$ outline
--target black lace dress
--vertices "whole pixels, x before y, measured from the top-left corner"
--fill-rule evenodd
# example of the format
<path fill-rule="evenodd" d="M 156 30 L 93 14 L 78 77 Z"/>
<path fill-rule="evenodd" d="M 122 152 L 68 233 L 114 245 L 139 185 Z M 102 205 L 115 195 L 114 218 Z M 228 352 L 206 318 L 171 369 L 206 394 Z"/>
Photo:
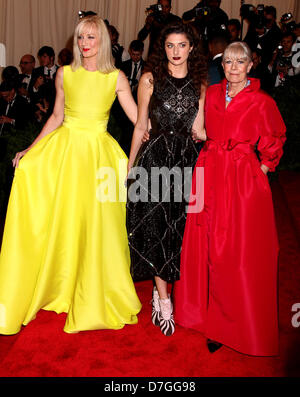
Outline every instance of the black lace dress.
<path fill-rule="evenodd" d="M 134 281 L 150 279 L 154 276 L 158 276 L 168 282 L 174 282 L 180 278 L 180 253 L 186 217 L 186 208 L 189 198 L 192 172 L 200 150 L 191 137 L 191 129 L 198 111 L 199 103 L 199 97 L 188 74 L 185 78 L 175 78 L 170 76 L 161 84 L 155 84 L 149 107 L 152 127 L 149 141 L 142 145 L 136 160 L 135 166 L 128 182 L 127 223 L 127 227 L 131 257 L 131 273 Z"/>

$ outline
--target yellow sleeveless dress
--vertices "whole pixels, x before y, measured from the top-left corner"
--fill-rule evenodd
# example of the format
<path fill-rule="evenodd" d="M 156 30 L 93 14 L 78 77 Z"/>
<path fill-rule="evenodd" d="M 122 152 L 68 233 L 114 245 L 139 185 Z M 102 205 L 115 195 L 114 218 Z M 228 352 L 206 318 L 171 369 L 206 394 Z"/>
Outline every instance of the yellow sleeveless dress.
<path fill-rule="evenodd" d="M 116 84 L 119 70 L 106 74 L 88 71 L 81 67 L 74 73 L 69 65 L 64 70 L 65 116 L 62 126 L 43 138 L 24 156 L 15 172 L 8 208 L 0 258 L 0 334 L 14 334 L 36 317 L 36 313 L 41 309 L 68 313 L 64 330 L 70 333 L 85 330 L 108 329 L 120 329 L 126 324 L 137 324 L 137 314 L 141 308 L 130 273 L 130 261 L 125 218 L 126 191 L 124 183 L 126 177 L 127 159 L 119 145 L 106 130 L 110 109 L 115 97 Z"/>

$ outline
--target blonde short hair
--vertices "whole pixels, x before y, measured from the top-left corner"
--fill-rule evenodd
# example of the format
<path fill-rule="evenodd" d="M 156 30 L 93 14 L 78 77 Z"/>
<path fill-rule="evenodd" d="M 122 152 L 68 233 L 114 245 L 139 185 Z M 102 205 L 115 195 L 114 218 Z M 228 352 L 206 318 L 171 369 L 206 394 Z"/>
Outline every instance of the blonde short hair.
<path fill-rule="evenodd" d="M 237 41 L 230 43 L 226 48 L 223 54 L 223 59 L 222 57 L 223 62 L 227 59 L 241 59 L 248 60 L 250 63 L 252 60 L 252 53 L 249 47 L 245 42 L 240 41 Z"/>
<path fill-rule="evenodd" d="M 97 68 L 100 72 L 105 73 L 109 73 L 116 69 L 114 65 L 114 62 L 112 54 L 111 43 L 110 37 L 105 23 L 100 17 L 96 16 L 89 16 L 80 20 L 75 29 L 74 35 L 73 46 L 73 61 L 71 65 L 73 71 L 77 70 L 82 64 L 82 57 L 77 42 L 78 38 L 83 31 L 95 27 L 97 32 L 99 39 L 99 48 L 97 62 Z"/>

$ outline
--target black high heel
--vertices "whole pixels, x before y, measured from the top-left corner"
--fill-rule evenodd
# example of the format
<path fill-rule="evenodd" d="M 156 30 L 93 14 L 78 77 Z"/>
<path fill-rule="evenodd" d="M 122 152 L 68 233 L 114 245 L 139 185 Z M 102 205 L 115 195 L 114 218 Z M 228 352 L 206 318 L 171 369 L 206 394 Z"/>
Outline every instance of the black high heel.
<path fill-rule="evenodd" d="M 220 343 L 209 339 L 207 339 L 207 346 L 210 353 L 213 353 L 220 349 L 220 348 L 224 345 Z"/>

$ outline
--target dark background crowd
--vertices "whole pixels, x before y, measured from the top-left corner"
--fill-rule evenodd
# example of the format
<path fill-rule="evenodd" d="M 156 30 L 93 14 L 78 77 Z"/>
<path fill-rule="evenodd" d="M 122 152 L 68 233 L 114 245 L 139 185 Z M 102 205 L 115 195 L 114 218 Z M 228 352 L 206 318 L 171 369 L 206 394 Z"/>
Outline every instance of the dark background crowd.
<path fill-rule="evenodd" d="M 111 38 L 112 52 L 116 66 L 125 72 L 132 90 L 133 96 L 137 101 L 137 87 L 145 62 L 152 51 L 161 30 L 166 24 L 181 20 L 192 25 L 200 36 L 208 64 L 208 85 L 217 84 L 224 76 L 221 63 L 224 50 L 230 42 L 243 40 L 250 46 L 253 56 L 253 65 L 249 76 L 260 79 L 262 89 L 274 97 L 287 126 L 287 141 L 281 167 L 299 169 L 298 151 L 300 143 L 298 128 L 299 124 L 300 64 L 300 24 L 295 21 L 291 12 L 278 17 L 275 6 L 255 6 L 245 3 L 240 10 L 240 19 L 230 19 L 221 7 L 221 0 L 203 0 L 195 4 L 194 8 L 186 12 L 180 17 L 171 12 L 172 0 L 158 0 L 156 4 L 149 6 L 145 23 L 127 50 L 119 42 L 119 33 L 116 27 L 105 21 Z M 9 66 L 3 69 L 0 88 L 0 211 L 4 213 L 13 175 L 11 161 L 16 151 L 22 150 L 32 142 L 53 110 L 55 98 L 55 80 L 57 69 L 72 62 L 72 52 L 64 47 L 56 58 L 53 48 L 43 45 L 36 55 L 25 54 L 21 57 L 19 67 Z M 112 109 L 108 129 L 128 155 L 129 151 L 133 128 L 116 100 Z M 144 54 L 144 41 L 149 35 L 149 47 L 148 54 Z M 80 13 L 79 18 L 94 13 L 90 11 Z"/>

